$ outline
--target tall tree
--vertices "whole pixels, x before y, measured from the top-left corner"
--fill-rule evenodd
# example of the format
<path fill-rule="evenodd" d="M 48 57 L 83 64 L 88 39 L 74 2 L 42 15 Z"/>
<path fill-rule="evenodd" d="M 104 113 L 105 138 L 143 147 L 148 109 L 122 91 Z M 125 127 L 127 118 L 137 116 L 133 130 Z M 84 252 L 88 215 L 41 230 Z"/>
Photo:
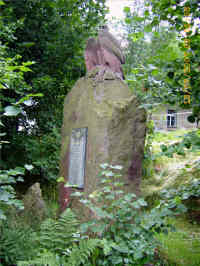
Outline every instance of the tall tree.
<path fill-rule="evenodd" d="M 40 178 L 55 179 L 58 171 L 59 137 L 59 133 L 62 122 L 62 111 L 63 99 L 76 80 L 85 73 L 83 57 L 83 51 L 86 40 L 89 36 L 93 35 L 97 27 L 104 19 L 106 11 L 105 0 L 98 1 L 90 0 L 86 0 L 82 1 L 78 0 L 25 0 L 17 1 L 5 0 L 2 9 L 3 26 L 4 30 L 8 25 L 14 28 L 12 38 L 8 38 L 5 33 L 0 35 L 2 43 L 7 45 L 9 49 L 8 53 L 10 57 L 20 55 L 19 61 L 30 61 L 34 62 L 30 71 L 25 72 L 25 79 L 27 86 L 18 85 L 17 90 L 21 90 L 25 95 L 28 93 L 41 93 L 44 95 L 40 99 L 32 98 L 27 105 L 23 104 L 23 112 L 14 119 L 8 118 L 4 119 L 7 132 L 7 140 L 11 143 L 4 146 L 2 153 L 2 167 L 7 168 L 17 165 L 22 165 L 26 162 L 31 163 L 35 166 L 35 175 Z M 9 98 L 9 101 L 15 101 L 20 99 L 20 95 L 16 91 L 16 86 L 3 93 L 3 97 Z M 4 101 L 4 106 L 8 103 Z"/>
<path fill-rule="evenodd" d="M 191 122 L 199 121 L 200 111 L 200 104 L 199 99 L 200 95 L 199 82 L 200 78 L 199 73 L 199 33 L 198 20 L 200 13 L 200 5 L 198 0 L 190 1 L 192 0 L 185 1 L 181 0 L 177 1 L 165 0 L 149 0 L 144 2 L 147 9 L 142 15 L 140 14 L 138 19 L 142 22 L 149 20 L 148 24 L 144 27 L 144 31 L 139 31 L 139 35 L 145 32 L 151 32 L 154 36 L 153 44 L 159 43 L 160 49 L 158 56 L 153 55 L 152 58 L 153 66 L 158 69 L 153 72 L 159 74 L 155 77 L 162 77 L 161 82 L 157 87 L 161 88 L 164 84 L 165 90 L 164 102 L 175 103 L 184 108 L 192 108 L 194 114 L 189 118 Z M 170 35 L 174 32 L 173 36 L 170 37 L 169 41 L 165 42 L 162 41 L 160 29 L 163 23 L 167 24 L 168 32 Z M 135 18 L 135 14 L 129 14 L 129 18 L 130 24 Z M 191 102 L 185 100 L 190 98 Z M 156 51 L 156 46 L 154 46 Z"/>

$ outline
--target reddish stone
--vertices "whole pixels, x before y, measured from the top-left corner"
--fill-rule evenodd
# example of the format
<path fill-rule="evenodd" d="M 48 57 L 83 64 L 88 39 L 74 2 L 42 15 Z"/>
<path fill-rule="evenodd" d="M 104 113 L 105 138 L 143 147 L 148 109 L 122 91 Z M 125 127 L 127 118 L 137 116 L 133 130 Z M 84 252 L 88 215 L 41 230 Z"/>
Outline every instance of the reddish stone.
<path fill-rule="evenodd" d="M 90 71 L 97 66 L 103 66 L 104 68 L 108 68 L 112 70 L 114 73 L 118 73 L 121 78 L 124 79 L 123 71 L 121 65 L 120 59 L 113 53 L 102 47 L 99 42 L 94 39 L 89 39 L 88 42 L 85 53 L 85 60 L 86 68 L 88 72 Z"/>

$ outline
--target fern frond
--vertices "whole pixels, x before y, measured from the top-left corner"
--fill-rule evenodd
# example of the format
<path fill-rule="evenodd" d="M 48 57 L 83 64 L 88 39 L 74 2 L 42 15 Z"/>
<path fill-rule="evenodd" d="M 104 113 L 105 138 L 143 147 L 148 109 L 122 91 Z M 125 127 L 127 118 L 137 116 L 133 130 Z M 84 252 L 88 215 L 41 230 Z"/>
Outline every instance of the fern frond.
<path fill-rule="evenodd" d="M 0 260 L 4 260 L 7 265 L 11 265 L 15 264 L 17 259 L 24 260 L 28 258 L 32 258 L 38 252 L 35 252 L 36 244 L 35 239 L 32 237 L 34 233 L 31 228 L 12 227 L 8 227 L 10 226 L 6 225 L 1 228 L 0 239 Z"/>
<path fill-rule="evenodd" d="M 100 246 L 100 240 L 96 239 L 91 239 L 85 240 L 87 239 L 82 239 L 81 241 L 80 239 L 79 245 L 74 245 L 71 252 L 70 256 L 66 264 L 68 266 L 73 266 L 86 265 L 86 264 L 98 246 Z"/>
<path fill-rule="evenodd" d="M 19 261 L 17 265 L 20 266 L 77 266 L 82 265 L 86 266 L 89 260 L 96 249 L 101 244 L 101 240 L 95 239 L 81 239 L 76 237 L 75 235 L 77 232 L 78 223 L 75 216 L 71 210 L 67 209 L 63 214 L 59 220 L 55 222 L 51 219 L 46 220 L 41 227 L 41 232 L 37 239 L 39 243 L 40 247 L 40 251 L 36 259 L 27 261 Z M 79 240 L 76 243 L 75 240 Z"/>
<path fill-rule="evenodd" d="M 61 262 L 61 258 L 57 255 L 53 253 L 49 252 L 45 252 L 47 253 L 39 254 L 41 255 L 37 258 L 33 260 L 25 261 L 19 261 L 17 264 L 17 266 L 58 266 L 62 265 Z"/>
<path fill-rule="evenodd" d="M 41 248 L 49 250 L 53 252 L 57 252 L 61 254 L 67 247 L 71 246 L 75 239 L 75 235 L 77 232 L 79 223 L 78 222 L 75 215 L 74 214 L 70 209 L 67 209 L 61 216 L 58 221 L 55 221 L 51 219 L 49 219 L 42 223 L 41 228 L 41 232 L 38 240 L 39 240 Z"/>

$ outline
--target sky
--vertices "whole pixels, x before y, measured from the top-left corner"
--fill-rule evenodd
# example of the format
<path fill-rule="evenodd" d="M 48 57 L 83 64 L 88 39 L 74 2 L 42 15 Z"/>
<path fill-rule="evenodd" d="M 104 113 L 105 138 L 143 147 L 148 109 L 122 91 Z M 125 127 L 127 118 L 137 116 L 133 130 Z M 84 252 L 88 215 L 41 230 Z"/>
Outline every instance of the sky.
<path fill-rule="evenodd" d="M 110 11 L 109 14 L 107 14 L 106 18 L 111 21 L 112 17 L 114 17 L 118 19 L 123 19 L 125 16 L 123 10 L 125 6 L 129 6 L 130 2 L 133 2 L 133 0 L 107 0 L 106 3 L 106 4 L 109 8 Z M 110 32 L 116 37 L 120 40 L 122 39 L 123 31 L 123 30 L 119 25 L 116 32 L 116 27 L 114 27 L 114 23 L 112 26 L 112 23 L 108 23 L 109 29 Z"/>
<path fill-rule="evenodd" d="M 123 13 L 123 9 L 126 5 L 127 7 L 131 1 L 134 2 L 131 0 L 107 0 L 107 5 L 110 9 L 110 14 L 107 15 L 108 18 L 111 18 L 113 16 L 118 18 L 122 18 L 124 17 Z"/>

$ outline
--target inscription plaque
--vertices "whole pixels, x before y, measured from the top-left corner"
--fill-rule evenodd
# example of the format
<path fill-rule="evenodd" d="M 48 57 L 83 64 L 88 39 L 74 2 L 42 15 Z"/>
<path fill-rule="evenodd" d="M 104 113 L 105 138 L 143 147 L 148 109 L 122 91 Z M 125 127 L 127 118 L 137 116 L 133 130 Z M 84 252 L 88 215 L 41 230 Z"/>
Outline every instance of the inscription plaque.
<path fill-rule="evenodd" d="M 70 185 L 75 185 L 79 188 L 83 188 L 84 186 L 85 165 L 86 155 L 87 134 L 88 128 L 75 128 L 77 129 L 72 129 L 72 132 L 70 142 L 69 163 L 69 176 L 68 180 Z"/>

